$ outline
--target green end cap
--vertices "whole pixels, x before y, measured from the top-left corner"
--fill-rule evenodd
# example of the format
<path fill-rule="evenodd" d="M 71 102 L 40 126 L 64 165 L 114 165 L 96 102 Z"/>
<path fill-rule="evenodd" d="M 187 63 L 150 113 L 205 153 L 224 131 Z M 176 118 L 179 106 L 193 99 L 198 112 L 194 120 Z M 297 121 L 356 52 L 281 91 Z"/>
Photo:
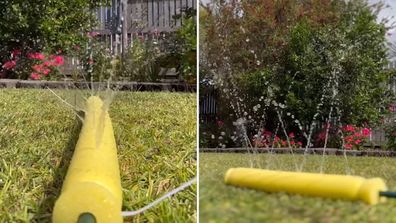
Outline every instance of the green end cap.
<path fill-rule="evenodd" d="M 95 216 L 88 212 L 84 213 L 80 214 L 80 215 L 78 219 L 77 223 L 96 223 L 96 219 Z"/>

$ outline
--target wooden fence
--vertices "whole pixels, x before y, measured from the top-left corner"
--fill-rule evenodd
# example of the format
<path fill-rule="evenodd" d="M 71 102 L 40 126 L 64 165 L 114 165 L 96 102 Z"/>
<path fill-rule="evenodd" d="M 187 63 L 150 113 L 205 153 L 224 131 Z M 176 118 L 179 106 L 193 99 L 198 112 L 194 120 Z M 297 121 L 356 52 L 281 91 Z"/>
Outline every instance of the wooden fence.
<path fill-rule="evenodd" d="M 128 0 L 127 3 L 126 9 L 123 8 L 120 0 L 112 0 L 111 6 L 102 6 L 96 10 L 96 14 L 99 23 L 95 30 L 105 33 L 113 33 L 117 32 L 117 23 L 119 25 L 123 23 L 122 18 L 126 16 L 127 32 L 130 33 L 140 33 L 155 32 L 172 31 L 183 24 L 183 18 L 176 19 L 183 11 L 189 8 L 196 9 L 196 0 Z"/>
<path fill-rule="evenodd" d="M 111 53 L 116 55 L 121 53 L 138 38 L 150 38 L 174 31 L 183 24 L 183 18 L 181 14 L 188 9 L 196 10 L 197 0 L 113 0 L 109 0 L 109 6 L 103 6 L 96 9 L 95 12 L 98 23 L 92 32 L 97 32 L 102 43 L 109 49 Z M 76 70 L 82 69 L 80 62 L 74 58 L 66 58 L 63 72 L 68 76 Z"/>
<path fill-rule="evenodd" d="M 169 31 L 173 31 L 175 27 L 180 27 L 183 23 L 183 18 L 178 19 L 174 18 L 183 13 L 181 12 L 188 8 L 192 8 L 196 9 L 196 4 L 195 0 L 137 0 L 133 1 L 128 1 L 129 16 L 128 19 L 128 32 L 133 33 L 137 31 L 144 32 L 152 32 L 153 30 L 158 32 Z"/>
<path fill-rule="evenodd" d="M 122 53 L 125 48 L 132 43 L 137 36 L 146 37 L 174 31 L 183 24 L 183 18 L 181 15 L 188 9 L 196 10 L 196 6 L 197 0 L 111 0 L 110 6 L 105 6 L 99 7 L 96 11 L 96 15 L 98 19 L 98 24 L 94 31 L 99 33 L 103 41 L 108 44 L 111 51 L 115 54 Z"/>

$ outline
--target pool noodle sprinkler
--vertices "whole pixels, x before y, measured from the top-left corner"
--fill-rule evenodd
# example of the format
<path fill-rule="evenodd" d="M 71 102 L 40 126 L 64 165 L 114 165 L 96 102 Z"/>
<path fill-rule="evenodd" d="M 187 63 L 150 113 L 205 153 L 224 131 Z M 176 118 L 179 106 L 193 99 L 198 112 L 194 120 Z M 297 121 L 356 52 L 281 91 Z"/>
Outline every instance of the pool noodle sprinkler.
<path fill-rule="evenodd" d="M 84 121 L 76 147 L 63 184 L 61 193 L 55 204 L 52 219 L 54 223 L 110 223 L 124 222 L 121 215 L 122 201 L 122 197 L 121 184 L 116 145 L 111 121 L 108 112 L 104 109 L 102 100 L 96 96 L 92 96 L 87 99 L 86 105 Z"/>
<path fill-rule="evenodd" d="M 236 186 L 260 190 L 268 192 L 284 192 L 309 196 L 350 200 L 354 201 L 361 200 L 371 205 L 374 205 L 380 202 L 384 202 L 386 197 L 396 198 L 396 192 L 389 192 L 384 181 L 380 178 L 374 178 L 368 179 L 357 176 L 327 174 L 298 172 L 275 171 L 269 170 L 249 168 L 230 168 L 225 175 L 225 183 Z"/>

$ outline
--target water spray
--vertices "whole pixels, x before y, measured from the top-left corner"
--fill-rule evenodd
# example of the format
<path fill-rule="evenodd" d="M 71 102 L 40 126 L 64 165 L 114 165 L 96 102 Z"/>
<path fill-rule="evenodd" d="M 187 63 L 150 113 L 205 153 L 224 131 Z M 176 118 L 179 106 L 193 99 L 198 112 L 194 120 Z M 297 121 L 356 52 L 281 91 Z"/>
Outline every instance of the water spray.
<path fill-rule="evenodd" d="M 384 181 L 380 178 L 372 178 L 368 179 L 361 177 L 355 176 L 315 173 L 278 171 L 249 168 L 230 168 L 225 175 L 225 183 L 231 185 L 265 191 L 266 192 L 283 192 L 308 196 L 349 200 L 354 201 L 361 200 L 368 204 L 373 205 L 386 201 L 386 197 L 392 198 L 396 198 L 396 192 L 387 191 L 387 187 Z"/>

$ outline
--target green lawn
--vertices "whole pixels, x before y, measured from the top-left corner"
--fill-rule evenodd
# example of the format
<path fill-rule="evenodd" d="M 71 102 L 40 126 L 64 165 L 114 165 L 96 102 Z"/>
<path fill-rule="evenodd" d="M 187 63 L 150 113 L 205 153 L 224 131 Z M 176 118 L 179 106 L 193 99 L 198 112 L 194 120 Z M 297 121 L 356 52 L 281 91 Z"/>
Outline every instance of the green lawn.
<path fill-rule="evenodd" d="M 81 124 L 74 113 L 48 90 L 10 90 L 0 89 L 0 222 L 50 222 L 52 209 L 60 190 L 79 132 Z M 167 192 L 194 177 L 196 173 L 196 94 L 188 93 L 159 93 L 119 92 L 110 107 L 110 112 L 113 122 L 118 149 L 123 191 L 123 210 L 137 210 Z M 195 222 L 196 214 L 196 186 L 194 185 L 139 216 L 127 218 L 125 222 Z M 75 106 L 81 103 L 84 92 L 72 90 L 55 92 Z"/>
<path fill-rule="evenodd" d="M 200 222 L 207 222 L 273 222 L 298 223 L 302 222 L 317 223 L 339 223 L 344 222 L 348 223 L 355 222 L 392 223 L 396 222 L 396 200 L 389 200 L 385 203 L 374 206 L 369 206 L 362 202 L 354 202 L 339 200 L 305 197 L 297 195 L 290 195 L 283 193 L 268 193 L 247 189 L 238 188 L 224 184 L 224 174 L 229 167 L 248 167 L 250 158 L 249 154 L 200 153 L 200 186 L 199 190 L 200 210 Z M 388 187 L 392 190 L 396 190 L 396 158 L 386 157 L 382 158 L 368 157 L 348 157 L 348 164 L 354 174 L 366 177 L 382 177 L 387 183 Z M 272 155 L 260 154 L 255 156 L 264 168 L 267 161 L 271 162 L 270 169 L 295 170 L 294 160 L 301 161 L 301 155 L 294 158 L 290 155 Z M 326 156 L 325 173 L 334 173 L 345 174 L 346 164 L 344 157 L 340 156 Z M 321 164 L 321 156 L 309 155 L 307 159 L 304 171 L 319 172 Z"/>

